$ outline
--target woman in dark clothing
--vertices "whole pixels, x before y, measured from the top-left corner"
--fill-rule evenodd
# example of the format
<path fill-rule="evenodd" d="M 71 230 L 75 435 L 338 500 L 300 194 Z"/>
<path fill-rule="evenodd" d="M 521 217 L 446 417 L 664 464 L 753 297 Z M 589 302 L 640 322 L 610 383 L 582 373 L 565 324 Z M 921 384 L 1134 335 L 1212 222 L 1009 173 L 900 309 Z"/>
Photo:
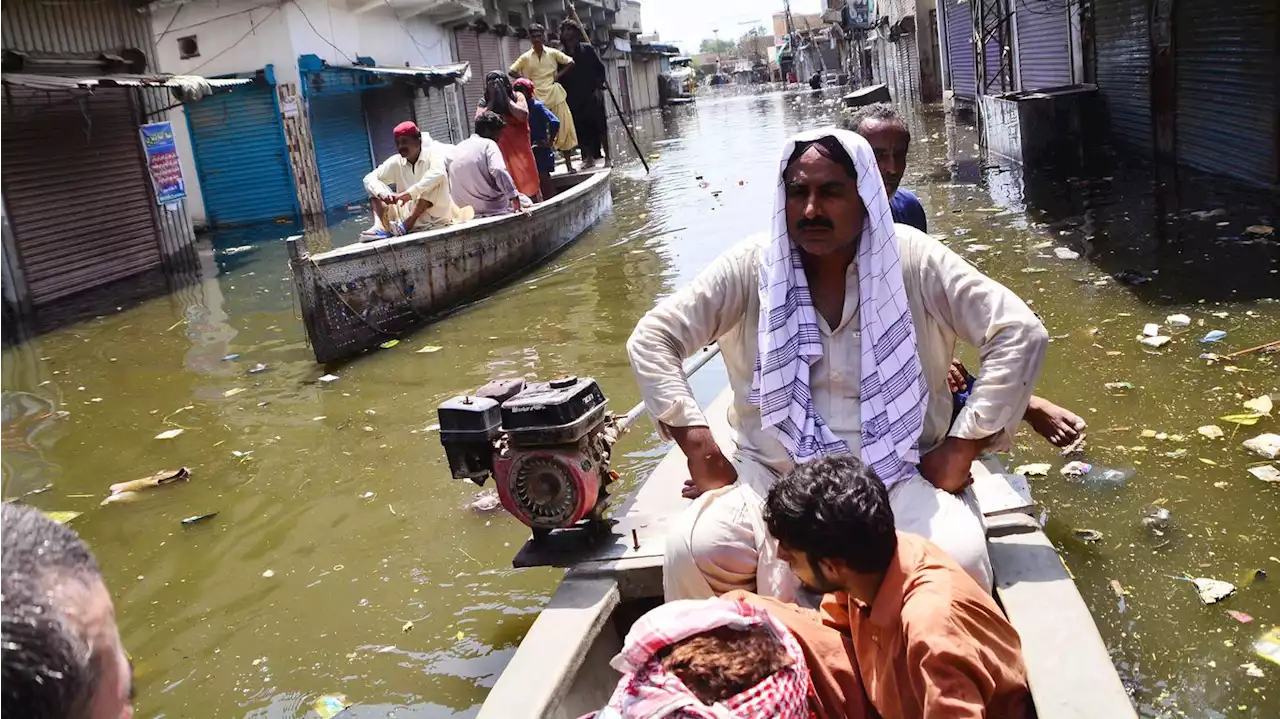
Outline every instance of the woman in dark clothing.
<path fill-rule="evenodd" d="M 567 18 L 560 26 L 560 37 L 564 52 L 575 61 L 564 67 L 557 79 L 566 91 L 567 101 L 577 129 L 579 146 L 583 157 L 583 167 L 591 167 L 605 154 L 607 126 L 603 97 L 603 88 L 606 82 L 605 66 L 598 52 L 590 43 L 585 41 L 585 33 L 579 24 Z"/>
<path fill-rule="evenodd" d="M 480 101 L 475 113 L 476 120 L 486 111 L 491 111 L 503 118 L 506 124 L 496 141 L 519 192 L 534 202 L 540 202 L 540 180 L 536 161 L 531 148 L 531 136 L 529 122 L 529 107 L 523 95 L 515 93 L 506 73 L 494 71 L 487 74 L 485 95 Z"/>

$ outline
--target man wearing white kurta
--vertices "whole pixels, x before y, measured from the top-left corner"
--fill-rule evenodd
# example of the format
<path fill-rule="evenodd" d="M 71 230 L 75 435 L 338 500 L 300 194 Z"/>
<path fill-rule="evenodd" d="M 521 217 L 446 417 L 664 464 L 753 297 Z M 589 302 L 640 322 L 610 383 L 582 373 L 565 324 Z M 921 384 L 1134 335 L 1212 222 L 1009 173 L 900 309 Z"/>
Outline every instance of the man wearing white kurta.
<path fill-rule="evenodd" d="M 696 499 L 675 522 L 667 541 L 664 574 L 666 599 L 702 598 L 740 589 L 793 601 L 799 583 L 777 554 L 762 520 L 763 501 L 774 480 L 797 462 L 836 452 L 859 454 L 888 486 L 897 528 L 926 536 L 951 554 L 984 588 L 993 586 L 983 522 L 969 484 L 969 464 L 982 451 L 1007 450 L 1034 388 L 1048 342 L 1046 330 L 1022 300 L 932 238 L 906 225 L 894 225 L 872 151 L 863 138 L 834 128 L 801 133 L 787 144 L 780 164 L 772 233 L 742 242 L 719 257 L 689 286 L 663 301 L 639 322 L 627 346 L 647 408 L 664 438 L 675 439 L 689 459 L 690 479 L 684 495 Z M 733 396 L 728 415 L 732 446 L 718 446 L 682 372 L 682 361 L 713 340 L 721 346 Z M 979 348 L 982 368 L 970 399 L 952 424 L 952 398 L 946 379 L 957 338 Z"/>
<path fill-rule="evenodd" d="M 426 230 L 468 220 L 475 215 L 467 208 L 459 208 L 452 202 L 448 180 L 446 147 L 432 140 L 429 134 L 421 132 L 415 123 L 407 121 L 397 125 L 393 132 L 398 152 L 365 176 L 364 185 L 371 198 L 374 214 L 374 225 L 362 234 L 363 239 L 377 239 L 409 232 Z"/>

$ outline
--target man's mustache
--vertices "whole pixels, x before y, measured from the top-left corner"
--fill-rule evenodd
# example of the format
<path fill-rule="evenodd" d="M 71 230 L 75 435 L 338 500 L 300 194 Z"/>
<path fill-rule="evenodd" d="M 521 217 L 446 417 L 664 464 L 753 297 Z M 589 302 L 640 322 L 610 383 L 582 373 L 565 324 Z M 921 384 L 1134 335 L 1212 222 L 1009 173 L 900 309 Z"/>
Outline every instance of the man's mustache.
<path fill-rule="evenodd" d="M 818 216 L 813 218 L 802 218 L 797 223 L 797 229 L 804 230 L 818 228 L 834 230 L 834 224 L 827 218 L 822 216 Z"/>

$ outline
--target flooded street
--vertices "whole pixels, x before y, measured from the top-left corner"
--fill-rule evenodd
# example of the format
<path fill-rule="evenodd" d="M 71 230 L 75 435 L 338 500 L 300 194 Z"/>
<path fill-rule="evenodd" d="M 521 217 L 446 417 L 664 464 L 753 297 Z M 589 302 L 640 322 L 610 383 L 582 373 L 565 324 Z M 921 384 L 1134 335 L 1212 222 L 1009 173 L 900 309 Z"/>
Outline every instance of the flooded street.
<path fill-rule="evenodd" d="M 303 716 L 320 694 L 345 693 L 354 717 L 472 716 L 552 590 L 561 572 L 508 568 L 528 530 L 512 518 L 463 509 L 479 488 L 451 478 L 434 428 L 437 403 L 496 377 L 595 376 L 617 412 L 639 401 L 623 345 L 638 318 L 733 243 L 766 227 L 779 149 L 788 134 L 833 122 L 833 95 L 773 92 L 765 95 L 705 94 L 696 104 L 638 116 L 640 143 L 657 156 L 648 177 L 633 156 L 613 173 L 614 212 L 543 267 L 451 317 L 348 364 L 318 366 L 305 342 L 280 231 L 214 234 L 203 248 L 203 280 L 174 294 L 38 337 L 3 353 L 4 497 L 53 486 L 24 500 L 42 509 L 84 512 L 72 524 L 92 545 L 116 599 L 122 635 L 135 663 L 139 717 Z M 1247 412 L 1244 402 L 1280 390 L 1277 354 L 1254 353 L 1210 363 L 1201 353 L 1232 354 L 1280 338 L 1280 251 L 1274 238 L 1247 234 L 1245 227 L 1280 222 L 1274 195 L 1253 195 L 1217 179 L 1182 177 L 1155 183 L 1146 171 L 1106 166 L 1081 178 L 1030 177 L 980 158 L 973 131 L 932 114 L 917 117 L 906 180 L 929 212 L 929 230 L 1030 302 L 1054 338 L 1037 392 L 1088 420 L 1090 478 L 1071 482 L 1058 471 L 1067 460 L 1025 426 L 1008 466 L 1050 462 L 1047 476 L 1031 479 L 1047 530 L 1075 577 L 1140 712 L 1146 716 L 1280 716 L 1280 667 L 1254 655 L 1253 642 L 1280 621 L 1280 483 L 1267 484 L 1246 471 L 1269 463 L 1240 446 L 1245 439 L 1280 429 L 1280 410 L 1247 426 L 1218 418 Z M 624 440 L 617 467 L 629 489 L 666 451 L 647 426 Z M 155 489 L 133 502 L 98 506 L 111 484 L 189 466 L 191 481 Z M 1236 596 L 1206 607 L 1183 577 L 1209 577 L 1236 583 Z M 1187 314 L 1191 326 L 1162 330 L 1173 340 L 1158 349 L 1140 344 L 1144 325 Z M 707 402 L 725 381 L 717 363 L 694 379 Z M 327 243 L 351 242 L 367 217 L 331 227 Z M 1171 520 L 1153 530 L 1141 521 L 1152 505 L 1170 510 Z M 213 512 L 218 516 L 188 527 L 180 519 Z M 1225 436 L 1212 440 L 1196 430 L 1217 424 Z M 1225 340 L 1201 344 L 1209 330 L 1226 331 Z M 1118 481 L 1093 480 L 1107 469 L 1122 470 Z M 1079 529 L 1097 530 L 1102 538 L 1083 542 Z M 1059 259 L 1056 247 L 1080 253 L 1078 259 Z M 975 370 L 976 352 L 960 355 Z"/>

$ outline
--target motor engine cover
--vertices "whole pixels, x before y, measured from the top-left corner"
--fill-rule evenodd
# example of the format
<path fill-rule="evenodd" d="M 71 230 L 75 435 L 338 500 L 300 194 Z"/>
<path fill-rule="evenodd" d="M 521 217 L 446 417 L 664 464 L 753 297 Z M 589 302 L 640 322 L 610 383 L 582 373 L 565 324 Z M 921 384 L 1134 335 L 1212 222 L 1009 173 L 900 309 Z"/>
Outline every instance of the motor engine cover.
<path fill-rule="evenodd" d="M 604 463 L 585 455 L 578 445 L 510 451 L 494 459 L 494 475 L 501 503 L 508 512 L 536 531 L 570 527 L 592 514 L 601 499 L 602 471 L 606 471 Z"/>

